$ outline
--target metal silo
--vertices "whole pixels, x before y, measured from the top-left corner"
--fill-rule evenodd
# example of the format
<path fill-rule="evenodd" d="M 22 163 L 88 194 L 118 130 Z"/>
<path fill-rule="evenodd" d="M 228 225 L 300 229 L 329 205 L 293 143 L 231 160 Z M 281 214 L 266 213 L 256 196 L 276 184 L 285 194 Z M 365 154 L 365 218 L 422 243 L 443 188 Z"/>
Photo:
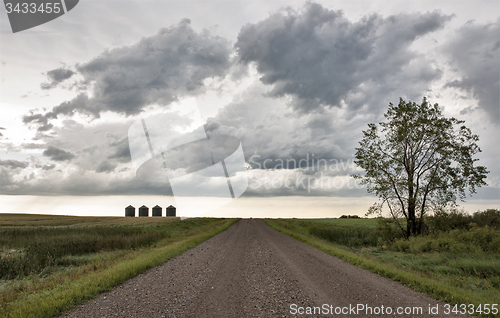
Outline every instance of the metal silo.
<path fill-rule="evenodd" d="M 174 206 L 170 205 L 170 206 L 166 208 L 166 217 L 171 216 L 175 217 L 176 215 L 176 208 Z"/>
<path fill-rule="evenodd" d="M 125 216 L 128 217 L 135 217 L 135 207 L 134 207 L 130 205 L 129 206 L 125 208 Z"/>
<path fill-rule="evenodd" d="M 149 208 L 144 205 L 139 208 L 139 217 L 148 217 L 149 215 Z"/>
<path fill-rule="evenodd" d="M 161 217 L 162 215 L 162 208 L 160 206 L 156 205 L 156 206 L 152 208 L 152 217 L 157 216 Z"/>

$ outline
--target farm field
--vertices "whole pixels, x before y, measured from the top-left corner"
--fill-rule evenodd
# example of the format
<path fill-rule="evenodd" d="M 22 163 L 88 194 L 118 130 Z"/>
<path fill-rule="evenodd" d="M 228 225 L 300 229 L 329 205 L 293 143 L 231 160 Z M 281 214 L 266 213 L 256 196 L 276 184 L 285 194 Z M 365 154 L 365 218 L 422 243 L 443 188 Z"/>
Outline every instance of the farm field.
<path fill-rule="evenodd" d="M 382 240 L 382 235 L 377 230 L 377 219 L 361 219 L 266 219 L 265 221 L 274 228 L 293 237 L 353 264 L 407 285 L 416 290 L 424 292 L 442 301 L 461 304 L 488 304 L 497 303 L 500 298 L 500 230 L 491 227 L 483 228 L 473 226 L 470 230 L 453 230 L 409 239 L 399 239 L 389 242 Z"/>
<path fill-rule="evenodd" d="M 18 214 L 0 214 L 0 317 L 51 317 L 120 283 L 168 260 L 229 227 L 236 220 L 232 219 L 198 218 L 183 220 L 173 217 L 126 218 L 122 217 L 84 217 Z"/>

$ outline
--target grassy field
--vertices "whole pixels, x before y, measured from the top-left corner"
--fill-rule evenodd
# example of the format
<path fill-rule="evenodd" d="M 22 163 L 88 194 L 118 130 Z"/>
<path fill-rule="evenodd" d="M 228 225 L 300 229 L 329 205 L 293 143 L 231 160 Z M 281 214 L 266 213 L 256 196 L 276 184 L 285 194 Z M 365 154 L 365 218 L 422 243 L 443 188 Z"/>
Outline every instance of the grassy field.
<path fill-rule="evenodd" d="M 310 245 L 353 264 L 407 285 L 412 288 L 428 294 L 437 299 L 453 304 L 499 304 L 500 294 L 500 231 L 490 228 L 481 228 L 473 227 L 468 230 L 451 230 L 408 240 L 400 239 L 390 242 L 383 242 L 376 230 L 378 219 L 266 219 L 266 223 L 278 230 Z M 500 316 L 477 312 L 475 316 L 494 317 Z"/>
<path fill-rule="evenodd" d="M 193 218 L 182 221 L 178 218 L 77 217 L 21 214 L 0 214 L 0 317 L 53 317 L 86 300 L 90 299 L 99 293 L 110 289 L 120 283 L 162 263 L 228 228 L 236 219 Z"/>

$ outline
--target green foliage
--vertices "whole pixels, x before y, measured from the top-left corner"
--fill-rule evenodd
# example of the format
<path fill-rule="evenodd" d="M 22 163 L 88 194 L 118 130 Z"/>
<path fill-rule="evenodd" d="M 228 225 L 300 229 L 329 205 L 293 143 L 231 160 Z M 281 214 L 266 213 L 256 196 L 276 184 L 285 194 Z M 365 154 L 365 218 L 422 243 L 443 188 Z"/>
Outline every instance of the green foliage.
<path fill-rule="evenodd" d="M 434 233 L 456 229 L 462 229 L 466 230 L 470 229 L 475 225 L 481 227 L 488 227 L 500 230 L 500 210 L 496 209 L 490 209 L 483 211 L 479 211 L 471 215 L 463 211 L 459 211 L 453 208 L 451 211 L 447 212 L 443 210 L 438 210 L 433 216 L 429 216 L 425 219 L 428 226 L 428 230 L 430 233 Z"/>
<path fill-rule="evenodd" d="M 428 232 L 433 233 L 455 229 L 468 229 L 472 221 L 472 217 L 468 214 L 454 209 L 449 212 L 443 210 L 439 210 L 434 213 L 434 216 L 429 216 L 425 219 L 428 226 Z"/>
<path fill-rule="evenodd" d="M 340 218 L 342 219 L 347 218 L 361 218 L 357 215 L 342 215 Z"/>
<path fill-rule="evenodd" d="M 472 222 L 477 224 L 478 226 L 482 227 L 486 226 L 500 230 L 500 210 L 498 209 L 488 209 L 484 211 L 479 211 L 473 214 L 472 218 Z"/>
<path fill-rule="evenodd" d="M 383 218 L 377 218 L 376 234 L 379 238 L 379 242 L 383 244 L 388 243 L 400 238 L 404 238 L 404 233 L 396 224 L 393 219 Z"/>
<path fill-rule="evenodd" d="M 436 234 L 424 236 L 414 237 L 407 239 L 398 239 L 392 244 L 392 248 L 397 251 L 416 254 L 420 253 L 441 252 L 466 253 L 500 253 L 500 231 L 487 227 L 480 227 L 474 226 L 469 230 L 455 229 L 445 232 L 439 232 Z"/>

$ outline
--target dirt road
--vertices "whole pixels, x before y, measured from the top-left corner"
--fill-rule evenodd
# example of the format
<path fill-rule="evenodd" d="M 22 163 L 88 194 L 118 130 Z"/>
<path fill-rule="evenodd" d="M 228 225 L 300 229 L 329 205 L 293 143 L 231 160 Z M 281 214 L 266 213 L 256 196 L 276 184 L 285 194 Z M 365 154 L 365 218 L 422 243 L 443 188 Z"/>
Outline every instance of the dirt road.
<path fill-rule="evenodd" d="M 403 286 L 346 263 L 273 230 L 262 221 L 251 219 L 238 221 L 226 231 L 166 263 L 128 281 L 109 292 L 103 294 L 68 313 L 62 317 L 274 317 L 433 317 L 454 317 L 442 314 L 445 305 Z M 440 316 L 429 314 L 429 307 L 438 307 Z M 313 313 L 316 306 L 316 314 L 307 314 L 309 309 Z"/>

